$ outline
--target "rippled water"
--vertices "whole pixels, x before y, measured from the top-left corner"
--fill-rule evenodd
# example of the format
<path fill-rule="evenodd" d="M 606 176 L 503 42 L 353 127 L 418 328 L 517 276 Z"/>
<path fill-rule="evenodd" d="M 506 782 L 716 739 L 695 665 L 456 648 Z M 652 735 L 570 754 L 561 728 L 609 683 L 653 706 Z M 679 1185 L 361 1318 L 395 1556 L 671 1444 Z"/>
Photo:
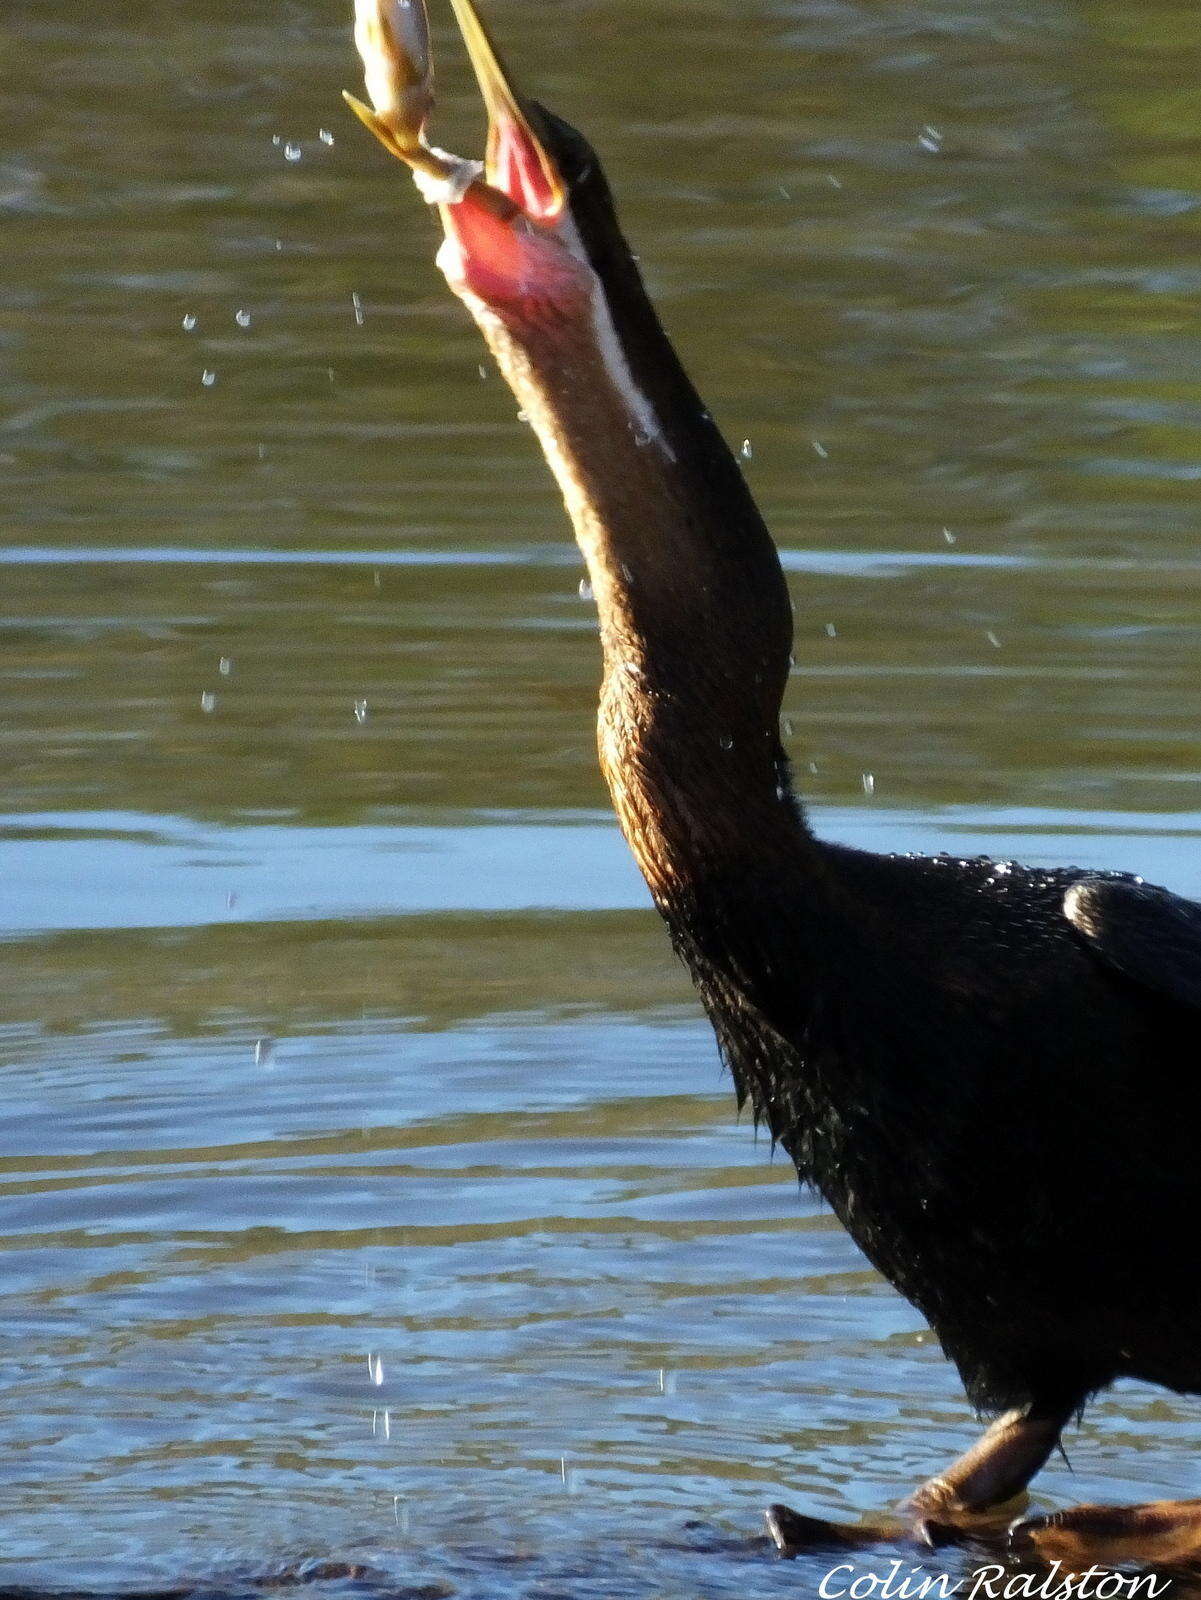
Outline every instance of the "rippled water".
<path fill-rule="evenodd" d="M 734 1112 L 710 1038 L 610 820 L 591 748 L 597 648 L 560 508 L 525 427 L 432 268 L 433 229 L 399 172 L 345 118 L 337 90 L 356 81 L 344 6 L 309 0 L 116 0 L 84 17 L 47 0 L 8 0 L 0 26 L 0 924 L 0 1225 L 6 1297 L 0 1331 L 0 1584 L 234 1583 L 315 1560 L 366 1564 L 365 1584 L 433 1598 L 811 1595 L 828 1560 L 776 1563 L 757 1533 L 768 1500 L 850 1521 L 888 1506 L 970 1440 L 973 1419 L 924 1328 Z M 491 12 L 526 80 L 600 145 L 658 300 L 779 533 L 798 614 L 797 670 L 787 705 L 796 768 L 825 833 L 880 849 L 939 847 L 1128 867 L 1201 894 L 1198 673 L 1201 656 L 1199 12 L 1161 0 L 1133 9 L 1095 0 L 821 0 L 742 5 L 498 0 Z M 1038 1504 L 1201 1491 L 1195 1406 L 1123 1385 L 1038 1481 Z M 471 145 L 479 119 L 442 23 L 444 137 Z"/>

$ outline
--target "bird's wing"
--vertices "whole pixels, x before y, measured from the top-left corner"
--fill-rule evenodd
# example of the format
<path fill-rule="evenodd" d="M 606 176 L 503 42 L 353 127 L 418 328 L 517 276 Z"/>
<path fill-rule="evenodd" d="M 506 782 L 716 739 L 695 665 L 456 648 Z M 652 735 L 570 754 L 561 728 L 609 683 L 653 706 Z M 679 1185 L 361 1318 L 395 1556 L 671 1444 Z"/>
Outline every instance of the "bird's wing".
<path fill-rule="evenodd" d="M 1201 1008 L 1201 904 L 1177 896 L 1164 889 L 1124 879 L 1083 878 L 1070 887 L 1064 897 L 1064 913 L 1096 955 L 1121 974 L 1184 1005 Z"/>

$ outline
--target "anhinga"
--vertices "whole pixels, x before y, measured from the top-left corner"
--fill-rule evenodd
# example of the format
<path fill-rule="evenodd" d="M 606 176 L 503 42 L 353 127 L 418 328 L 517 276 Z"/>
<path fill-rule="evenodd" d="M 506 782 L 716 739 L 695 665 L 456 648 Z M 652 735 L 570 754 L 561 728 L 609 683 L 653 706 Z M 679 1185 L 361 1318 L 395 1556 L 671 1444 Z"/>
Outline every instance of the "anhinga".
<path fill-rule="evenodd" d="M 375 110 L 350 102 L 386 146 L 410 165 L 445 232 L 437 263 L 474 318 L 538 437 L 565 499 L 598 606 L 604 670 L 599 715 L 599 758 L 622 829 L 705 1005 L 738 1093 L 829 1203 L 866 1256 L 929 1320 L 978 1411 L 997 1414 L 978 1444 L 908 1501 L 909 1526 L 929 1542 L 963 1537 L 1026 1487 L 1090 1397 L 1122 1375 L 1201 1392 L 1201 1275 L 1191 1263 L 1200 1215 L 1201 907 L 1128 875 L 990 861 L 878 856 L 819 841 L 795 796 L 778 726 L 793 637 L 790 601 L 775 548 L 733 457 L 663 332 L 619 227 L 599 159 L 578 131 L 513 89 L 470 0 L 452 0 L 489 113 L 486 162 L 468 162 L 427 146 L 423 130 L 432 99 L 422 0 L 358 0 L 357 31 Z M 1021 1545 L 1045 1555 L 1168 1560 L 1201 1553 L 1201 1500 L 1139 1507 L 1082 1507 L 1014 1525 Z M 833 1533 L 824 1525 L 773 1506 L 768 1523 L 783 1549 Z"/>

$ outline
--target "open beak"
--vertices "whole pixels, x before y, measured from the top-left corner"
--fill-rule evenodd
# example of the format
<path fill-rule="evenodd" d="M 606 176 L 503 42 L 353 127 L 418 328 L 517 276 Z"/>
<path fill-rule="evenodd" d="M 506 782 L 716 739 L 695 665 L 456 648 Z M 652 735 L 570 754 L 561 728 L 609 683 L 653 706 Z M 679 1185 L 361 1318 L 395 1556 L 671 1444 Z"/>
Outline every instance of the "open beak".
<path fill-rule="evenodd" d="M 450 0 L 482 95 L 488 118 L 486 155 L 481 178 L 480 167 L 427 145 L 424 128 L 433 104 L 433 76 L 424 0 L 356 0 L 355 41 L 363 60 L 366 85 L 372 108 L 345 93 L 350 108 L 391 153 L 410 166 L 427 196 L 446 204 L 462 200 L 468 192 L 495 215 L 515 207 L 533 220 L 550 221 L 562 210 L 566 197 L 564 184 L 548 152 L 534 131 L 473 0 Z"/>
<path fill-rule="evenodd" d="M 542 220 L 552 217 L 562 209 L 566 193 L 556 167 L 532 128 L 489 33 L 472 0 L 450 0 L 485 104 L 488 120 L 485 172 L 487 183 L 504 191 L 529 214 Z"/>

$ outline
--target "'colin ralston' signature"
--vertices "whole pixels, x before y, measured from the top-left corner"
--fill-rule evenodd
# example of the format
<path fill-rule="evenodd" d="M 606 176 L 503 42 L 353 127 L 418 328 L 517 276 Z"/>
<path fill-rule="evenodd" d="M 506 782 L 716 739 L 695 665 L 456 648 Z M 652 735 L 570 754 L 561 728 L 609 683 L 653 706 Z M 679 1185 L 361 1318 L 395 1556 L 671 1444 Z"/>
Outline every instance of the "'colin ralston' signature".
<path fill-rule="evenodd" d="M 924 1573 L 919 1567 L 910 1567 L 904 1574 L 902 1561 L 893 1560 L 885 1573 L 858 1572 L 853 1562 L 835 1566 L 823 1576 L 818 1591 L 821 1600 L 971 1600 L 1153 1600 L 1167 1593 L 1173 1580 L 1165 1576 L 1120 1574 L 1111 1568 L 1091 1567 L 1082 1572 L 1067 1572 L 1058 1561 L 1038 1573 L 1017 1573 L 1000 1565 L 984 1565 L 962 1578 Z"/>

